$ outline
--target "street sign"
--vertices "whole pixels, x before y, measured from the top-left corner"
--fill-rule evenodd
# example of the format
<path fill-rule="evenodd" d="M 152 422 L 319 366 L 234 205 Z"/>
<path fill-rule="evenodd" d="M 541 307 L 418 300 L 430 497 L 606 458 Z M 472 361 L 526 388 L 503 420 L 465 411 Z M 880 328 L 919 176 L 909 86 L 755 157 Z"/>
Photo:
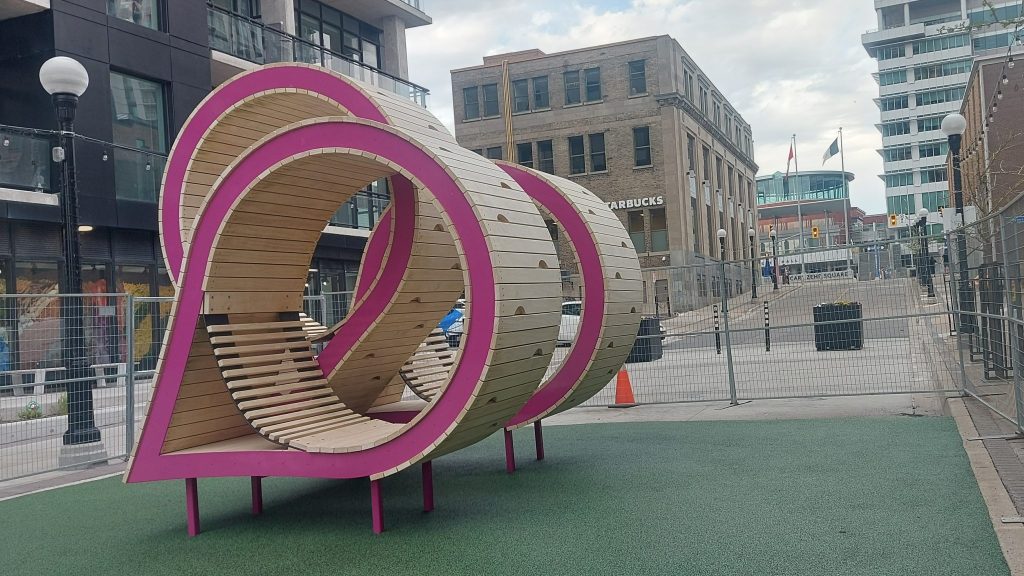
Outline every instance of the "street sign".
<path fill-rule="evenodd" d="M 1024 215 L 1021 215 L 1014 217 L 1013 220 L 1015 223 L 1024 223 Z"/>

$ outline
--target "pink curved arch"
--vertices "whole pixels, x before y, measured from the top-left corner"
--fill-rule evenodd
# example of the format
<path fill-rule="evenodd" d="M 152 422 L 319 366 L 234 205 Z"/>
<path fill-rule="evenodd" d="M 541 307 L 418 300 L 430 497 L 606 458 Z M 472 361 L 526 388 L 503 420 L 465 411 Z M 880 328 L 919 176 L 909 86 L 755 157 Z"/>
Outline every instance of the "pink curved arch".
<path fill-rule="evenodd" d="M 347 81 L 322 69 L 292 65 L 266 67 L 241 75 L 212 92 L 196 109 L 186 122 L 171 151 L 165 169 L 163 191 L 160 200 L 160 229 L 163 251 L 167 269 L 173 284 L 178 285 L 183 257 L 183 232 L 181 228 L 181 200 L 186 172 L 193 154 L 209 130 L 224 113 L 256 94 L 279 89 L 299 89 L 327 97 L 347 109 L 353 116 L 387 124 L 388 120 L 382 110 L 359 89 Z"/>
<path fill-rule="evenodd" d="M 181 360 L 166 362 L 158 374 L 154 397 L 127 481 L 134 482 L 203 476 L 245 476 L 356 477 L 371 476 L 402 467 L 440 442 L 471 399 L 484 372 L 495 330 L 496 294 L 492 262 L 486 240 L 471 205 L 450 174 L 422 149 L 381 126 L 341 121 L 300 127 L 269 139 L 238 163 L 222 181 L 198 219 L 181 276 L 180 292 L 171 321 L 164 357 L 171 359 L 187 358 L 202 309 L 204 268 L 211 258 L 216 234 L 235 202 L 259 175 L 279 161 L 304 152 L 333 148 L 345 148 L 373 154 L 402 168 L 429 189 L 443 210 L 449 215 L 463 249 L 477 307 L 469 322 L 475 337 L 465 344 L 463 355 L 444 394 L 424 417 L 391 441 L 363 451 L 331 454 L 315 454 L 292 450 L 170 454 L 160 454 L 163 433 L 168 428 L 186 363 Z M 351 330 L 367 329 L 368 312 L 351 324 Z M 374 306 L 384 296 L 372 296 Z"/>
<path fill-rule="evenodd" d="M 551 213 L 561 226 L 575 249 L 584 281 L 584 294 L 580 324 L 575 341 L 568 355 L 558 369 L 506 425 L 511 427 L 532 421 L 552 410 L 567 396 L 586 373 L 600 340 L 605 313 L 604 273 L 598 249 L 584 219 L 575 206 L 569 202 L 547 182 L 528 171 L 508 164 L 498 165 L 519 184 L 531 199 Z"/>

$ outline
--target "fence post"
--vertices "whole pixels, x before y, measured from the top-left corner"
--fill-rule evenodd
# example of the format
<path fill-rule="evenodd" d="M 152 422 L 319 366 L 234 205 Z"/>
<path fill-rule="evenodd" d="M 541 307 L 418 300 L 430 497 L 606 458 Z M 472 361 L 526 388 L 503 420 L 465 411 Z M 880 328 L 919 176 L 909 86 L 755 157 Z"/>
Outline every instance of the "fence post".
<path fill-rule="evenodd" d="M 766 300 L 764 303 L 764 326 L 765 344 L 766 352 L 770 352 L 771 346 L 770 327 L 769 304 Z"/>
<path fill-rule="evenodd" d="M 730 329 L 729 328 L 729 322 L 728 301 L 727 292 L 724 288 L 725 275 L 726 269 L 723 249 L 723 258 L 720 264 L 720 268 L 723 282 L 723 290 L 721 291 L 722 303 L 722 316 L 724 325 L 726 354 L 730 400 L 730 405 L 738 405 L 737 395 L 732 354 Z"/>
<path fill-rule="evenodd" d="M 132 453 L 134 444 L 134 424 L 135 416 L 134 412 L 135 362 L 134 357 L 135 335 L 135 296 L 129 292 L 126 296 L 125 308 L 126 312 L 126 345 L 125 404 L 125 462 L 129 459 Z"/>

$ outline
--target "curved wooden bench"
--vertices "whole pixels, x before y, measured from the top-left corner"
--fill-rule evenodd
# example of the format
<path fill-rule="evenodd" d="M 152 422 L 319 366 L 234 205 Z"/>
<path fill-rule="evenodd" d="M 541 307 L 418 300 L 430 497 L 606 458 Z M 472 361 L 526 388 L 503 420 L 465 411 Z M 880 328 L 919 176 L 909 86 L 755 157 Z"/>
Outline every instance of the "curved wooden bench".
<path fill-rule="evenodd" d="M 306 332 L 306 322 L 296 313 L 282 313 L 277 321 L 235 323 L 226 315 L 207 315 L 206 322 L 217 363 L 232 398 L 245 419 L 263 436 L 287 447 L 298 441 L 306 451 L 316 451 L 302 439 L 343 430 L 346 435 L 371 432 L 376 434 L 386 427 L 395 425 L 384 423 L 353 412 L 333 393 L 316 362 Z"/>
<path fill-rule="evenodd" d="M 303 324 L 302 328 L 305 334 L 306 338 L 312 342 L 318 342 L 323 337 L 331 332 L 331 329 L 317 321 L 304 312 L 299 312 L 299 319 Z"/>
<path fill-rule="evenodd" d="M 440 328 L 435 328 L 413 355 L 401 369 L 400 376 L 407 386 L 420 398 L 426 401 L 431 401 L 448 382 L 450 372 L 455 363 L 456 350 L 449 347 L 446 335 Z"/>

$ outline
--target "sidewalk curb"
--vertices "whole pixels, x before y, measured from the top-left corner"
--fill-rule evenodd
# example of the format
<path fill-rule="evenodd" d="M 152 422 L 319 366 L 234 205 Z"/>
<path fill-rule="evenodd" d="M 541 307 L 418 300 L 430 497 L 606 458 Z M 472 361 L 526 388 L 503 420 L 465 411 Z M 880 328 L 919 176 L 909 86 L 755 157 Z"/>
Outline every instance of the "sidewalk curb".
<path fill-rule="evenodd" d="M 1007 516 L 1017 516 L 1018 512 L 1014 506 L 1005 488 L 983 443 L 979 441 L 968 441 L 967 437 L 976 437 L 977 433 L 963 400 L 959 398 L 950 398 L 948 402 L 949 410 L 956 424 L 962 439 L 962 443 L 986 506 L 1003 555 L 1012 576 L 1024 576 L 1024 524 L 1003 524 L 1001 518 Z"/>

